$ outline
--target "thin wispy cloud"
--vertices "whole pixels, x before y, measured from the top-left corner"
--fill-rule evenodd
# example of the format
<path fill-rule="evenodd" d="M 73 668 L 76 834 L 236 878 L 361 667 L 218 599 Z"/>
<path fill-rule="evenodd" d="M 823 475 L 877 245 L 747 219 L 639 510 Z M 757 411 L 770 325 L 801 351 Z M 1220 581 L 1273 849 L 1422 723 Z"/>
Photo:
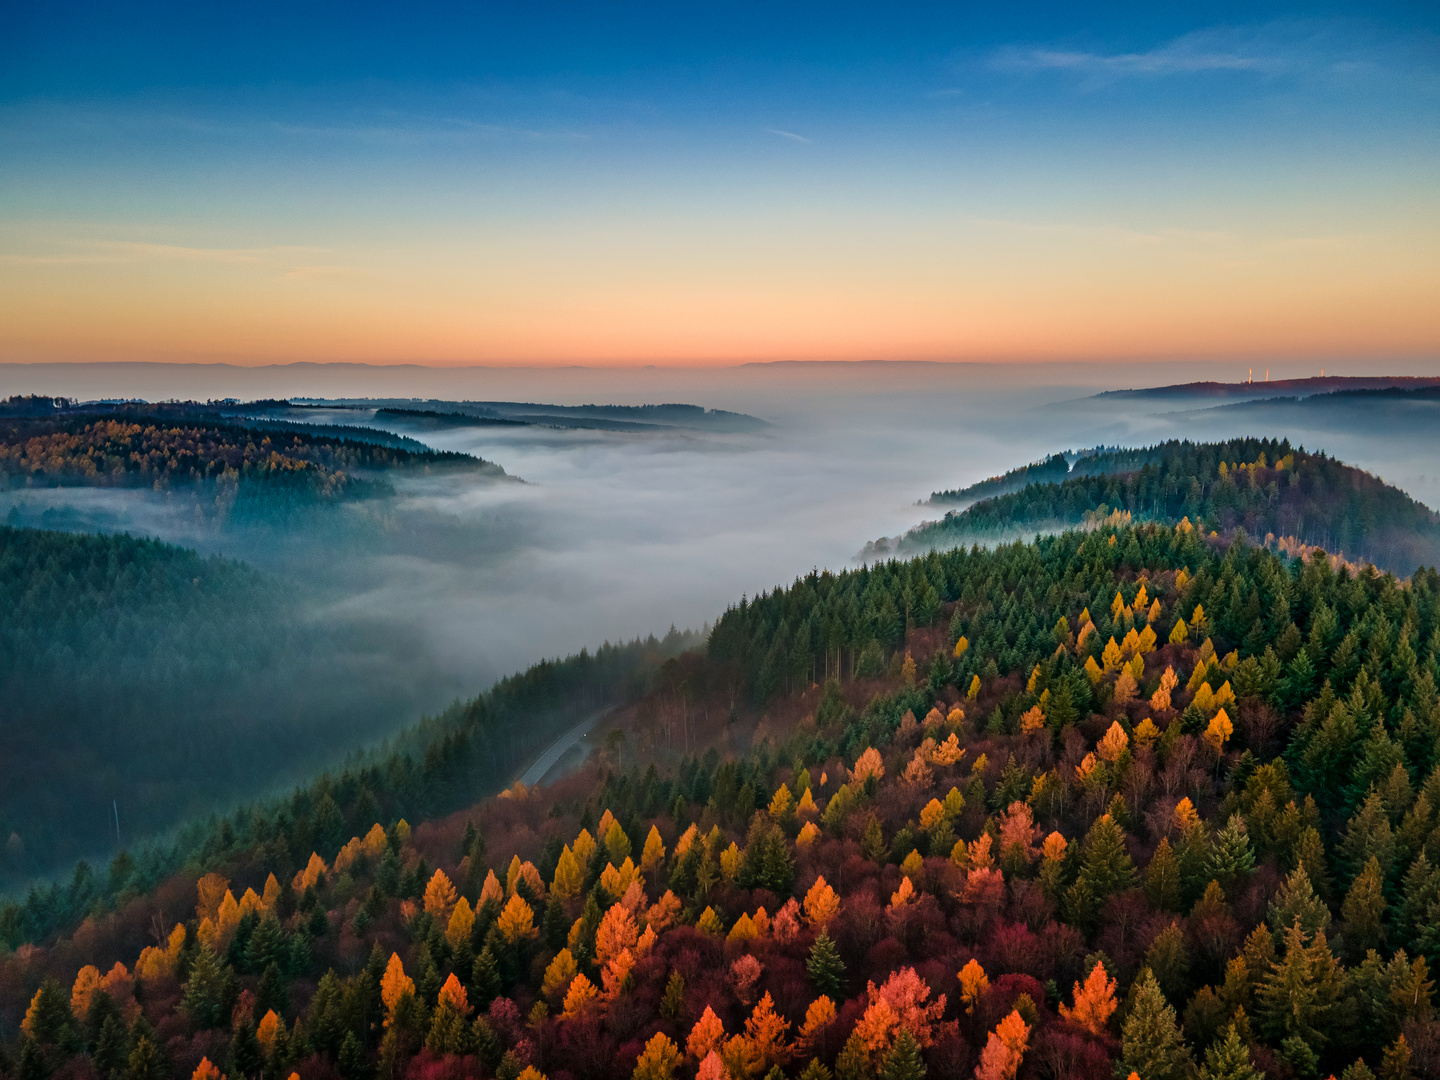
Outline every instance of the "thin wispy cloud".
<path fill-rule="evenodd" d="M 1049 45 L 1009 46 L 990 55 L 990 70 L 1022 74 L 1069 73 L 1101 85 L 1125 79 L 1151 79 L 1232 73 L 1273 76 L 1351 77 L 1416 66 L 1415 42 L 1403 43 L 1376 36 L 1372 28 L 1338 21 L 1301 20 L 1275 22 L 1252 26 L 1214 27 L 1189 32 L 1145 50 L 1123 51 L 1086 50 Z"/>
<path fill-rule="evenodd" d="M 776 128 L 766 128 L 765 131 L 770 134 L 802 143 L 811 143 L 811 139 L 796 133 Z"/>

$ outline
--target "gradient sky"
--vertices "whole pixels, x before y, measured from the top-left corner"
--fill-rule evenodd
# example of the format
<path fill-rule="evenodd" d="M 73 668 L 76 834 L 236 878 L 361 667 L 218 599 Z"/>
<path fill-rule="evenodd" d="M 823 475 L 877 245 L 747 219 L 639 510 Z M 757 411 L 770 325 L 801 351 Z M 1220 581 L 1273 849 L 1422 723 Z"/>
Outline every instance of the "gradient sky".
<path fill-rule="evenodd" d="M 0 6 L 0 361 L 125 360 L 712 363 L 779 358 L 1048 359 L 1186 357 L 1440 358 L 1440 15 L 1436 4 L 1180 5 L 613 5 L 10 2 Z"/>

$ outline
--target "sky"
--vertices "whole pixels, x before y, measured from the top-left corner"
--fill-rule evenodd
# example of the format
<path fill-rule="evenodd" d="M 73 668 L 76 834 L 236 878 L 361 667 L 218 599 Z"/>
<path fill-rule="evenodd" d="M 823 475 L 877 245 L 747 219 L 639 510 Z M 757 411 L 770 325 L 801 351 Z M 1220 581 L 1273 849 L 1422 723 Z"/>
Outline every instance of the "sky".
<path fill-rule="evenodd" d="M 0 6 L 0 362 L 151 361 L 714 365 L 773 359 L 1434 361 L 1440 354 L 1440 14 L 1435 4 L 957 4 L 620 5 L 10 2 Z"/>

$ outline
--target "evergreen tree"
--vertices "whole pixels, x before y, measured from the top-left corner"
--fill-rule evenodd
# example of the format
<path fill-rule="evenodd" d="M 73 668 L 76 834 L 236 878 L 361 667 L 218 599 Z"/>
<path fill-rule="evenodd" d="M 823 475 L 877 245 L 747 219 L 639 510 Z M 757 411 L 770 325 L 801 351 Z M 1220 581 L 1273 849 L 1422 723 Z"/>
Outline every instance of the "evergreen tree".
<path fill-rule="evenodd" d="M 1212 879 L 1221 882 L 1223 887 L 1232 891 L 1237 879 L 1254 868 L 1255 858 L 1244 820 L 1237 814 L 1232 814 L 1225 828 L 1220 831 L 1211 847 L 1207 868 Z"/>
<path fill-rule="evenodd" d="M 128 1035 L 117 1014 L 106 1018 L 96 1041 L 94 1060 L 103 1077 L 116 1076 L 126 1065 L 129 1052 Z"/>
<path fill-rule="evenodd" d="M 202 945 L 195 953 L 181 1003 L 181 1007 L 193 1025 L 201 1029 L 216 1028 L 227 1015 L 234 986 L 233 972 L 227 967 L 222 968 L 214 954 L 209 948 Z"/>
<path fill-rule="evenodd" d="M 498 964 L 491 946 L 487 944 L 476 959 L 471 982 L 473 993 L 473 1004 L 478 1008 L 485 1008 L 500 995 L 502 988 Z"/>
<path fill-rule="evenodd" d="M 823 929 L 813 943 L 806 966 L 811 982 L 819 992 L 833 998 L 840 997 L 845 968 L 835 944 Z"/>
<path fill-rule="evenodd" d="M 672 970 L 660 1003 L 660 1011 L 662 1016 L 673 1022 L 678 1021 L 683 1011 L 685 988 L 685 980 L 678 970 Z"/>
<path fill-rule="evenodd" d="M 1372 856 L 1378 860 L 1382 877 L 1388 877 L 1395 858 L 1395 840 L 1386 809 L 1378 792 L 1372 791 L 1348 822 L 1340 847 L 1344 867 L 1357 876 Z"/>
<path fill-rule="evenodd" d="M 1235 1024 L 1231 1023 L 1226 1029 L 1223 1037 L 1212 1044 L 1206 1052 L 1204 1065 L 1200 1072 L 1200 1080 L 1263 1080 L 1263 1075 L 1255 1070 L 1251 1063 L 1248 1048 L 1239 1033 Z"/>
<path fill-rule="evenodd" d="M 1271 899 L 1268 911 L 1268 920 L 1273 932 L 1280 936 L 1291 926 L 1298 922 L 1302 930 L 1307 936 L 1328 929 L 1331 919 L 1330 911 L 1314 892 L 1303 862 L 1293 871 Z"/>
<path fill-rule="evenodd" d="M 1099 902 L 1129 887 L 1134 880 L 1134 866 L 1126 848 L 1123 833 L 1109 813 L 1096 820 L 1086 836 L 1080 877 L 1085 881 L 1091 895 Z"/>
<path fill-rule="evenodd" d="M 1337 1006 L 1344 989 L 1344 972 L 1331 953 L 1324 932 L 1318 932 L 1309 940 L 1298 924 L 1285 930 L 1283 955 L 1264 977 L 1257 991 L 1259 1013 L 1266 1029 L 1277 1039 L 1296 1039 L 1318 1054 L 1328 1044 Z"/>
<path fill-rule="evenodd" d="M 1344 937 L 1346 951 L 1353 962 L 1357 962 L 1369 950 L 1379 947 L 1385 936 L 1383 922 L 1386 906 L 1378 858 L 1372 856 L 1352 884 L 1342 906 L 1342 916 L 1345 922 Z"/>
<path fill-rule="evenodd" d="M 892 1048 L 885 1060 L 880 1075 L 882 1080 L 923 1080 L 927 1070 L 920 1055 L 918 1046 L 914 1037 L 907 1028 L 902 1027 L 896 1037 Z"/>
<path fill-rule="evenodd" d="M 129 1054 L 123 1080 L 169 1080 L 170 1067 L 161 1050 L 151 1036 L 141 1036 Z"/>
<path fill-rule="evenodd" d="M 1181 902 L 1179 871 L 1178 863 L 1168 838 L 1162 838 L 1147 868 L 1145 886 L 1146 897 L 1153 908 L 1162 911 L 1179 911 Z"/>
<path fill-rule="evenodd" d="M 1187 1080 L 1193 1070 L 1193 1060 L 1178 1027 L 1175 1010 L 1168 1004 L 1152 972 L 1148 967 L 1143 969 L 1131 991 L 1129 1005 L 1122 1027 L 1121 1056 L 1116 1070 L 1117 1076 L 1124 1077 L 1134 1071 L 1147 1080 Z"/>
<path fill-rule="evenodd" d="M 254 1077 L 259 1074 L 264 1064 L 262 1048 L 256 1036 L 255 1025 L 251 1019 L 245 1018 L 236 1025 L 231 1041 L 227 1074 L 233 1080 L 237 1080 L 241 1077 Z"/>
<path fill-rule="evenodd" d="M 347 1031 L 337 1056 L 337 1068 L 343 1080 L 366 1080 L 369 1070 L 363 1046 L 353 1031 Z"/>
<path fill-rule="evenodd" d="M 20 1044 L 18 1071 L 20 1080 L 48 1080 L 51 1073 L 45 1054 L 38 1040 L 32 1037 L 22 1037 Z"/>

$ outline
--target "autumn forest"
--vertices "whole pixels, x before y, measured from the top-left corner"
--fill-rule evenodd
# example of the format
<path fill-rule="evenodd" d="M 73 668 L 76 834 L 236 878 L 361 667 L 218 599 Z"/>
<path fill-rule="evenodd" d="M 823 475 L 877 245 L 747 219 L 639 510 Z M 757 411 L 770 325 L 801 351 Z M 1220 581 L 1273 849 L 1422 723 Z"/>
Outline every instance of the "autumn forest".
<path fill-rule="evenodd" d="M 817 571 L 728 607 L 703 634 L 674 632 L 540 663 L 275 796 L 250 797 L 0 902 L 0 1074 L 25 1080 L 396 1080 L 1061 1080 L 1402 1079 L 1440 1076 L 1434 971 L 1440 950 L 1440 575 L 1428 567 L 1436 516 L 1383 481 L 1281 440 L 1250 439 L 1062 455 L 932 501 L 967 505 L 846 571 Z M 98 537 L 14 527 L 0 531 L 0 580 L 9 604 L 0 649 L 16 712 L 42 707 L 46 685 L 103 683 L 121 653 L 109 625 L 173 627 L 154 643 L 176 688 L 222 678 L 228 645 L 310 664 L 283 587 L 247 565 L 129 536 Z M 10 418 L 10 483 L 191 485 L 311 473 L 306 498 L 360 498 L 392 470 L 476 465 L 414 459 L 402 448 L 190 417 Z M 514 780 L 544 744 L 594 709 L 610 710 L 585 760 L 533 790 Z"/>

